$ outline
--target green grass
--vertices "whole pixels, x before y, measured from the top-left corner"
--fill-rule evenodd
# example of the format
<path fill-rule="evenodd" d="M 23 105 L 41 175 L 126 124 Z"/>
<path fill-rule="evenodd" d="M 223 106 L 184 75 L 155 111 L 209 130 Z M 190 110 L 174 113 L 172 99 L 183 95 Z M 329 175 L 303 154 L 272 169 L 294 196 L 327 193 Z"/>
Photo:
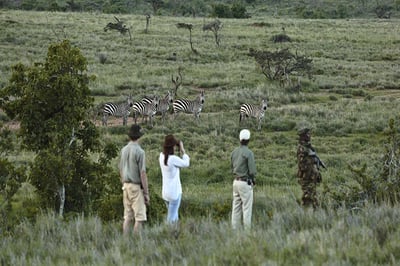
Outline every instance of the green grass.
<path fill-rule="evenodd" d="M 399 77 L 400 53 L 400 24 L 398 19 L 305 20 L 286 18 L 259 17 L 243 20 L 222 19 L 221 46 L 216 48 L 212 35 L 201 31 L 203 18 L 152 17 L 149 33 L 144 34 L 145 18 L 137 15 L 118 15 L 131 28 L 132 40 L 114 31 L 104 32 L 103 27 L 114 19 L 112 15 L 87 13 L 30 12 L 0 10 L 0 87 L 5 86 L 11 74 L 11 66 L 18 62 L 30 65 L 45 58 L 48 45 L 65 37 L 80 49 L 88 61 L 88 72 L 97 77 L 90 87 L 97 103 L 121 99 L 123 94 L 132 93 L 137 101 L 146 94 L 163 95 L 172 88 L 171 75 L 176 76 L 179 66 L 183 69 L 183 83 L 178 92 L 180 97 L 195 98 L 201 88 L 206 89 L 206 101 L 199 123 L 189 115 L 181 115 L 162 124 L 158 117 L 154 129 L 144 125 L 146 133 L 141 141 L 146 153 L 149 178 L 155 192 L 161 194 L 161 175 L 158 164 L 158 156 L 164 135 L 172 132 L 184 141 L 186 150 L 191 157 L 191 167 L 182 171 L 183 197 L 181 212 L 182 221 L 179 238 L 175 240 L 170 230 L 162 224 L 147 226 L 141 237 L 123 239 L 121 232 L 121 221 L 105 222 L 95 217 L 76 217 L 62 222 L 52 215 L 41 215 L 34 225 L 24 221 L 11 232 L 2 232 L 1 264 L 27 265 L 105 265 L 116 264 L 193 265 L 355 265 L 398 264 L 400 251 L 399 207 L 369 205 L 363 210 L 323 209 L 312 212 L 300 208 L 297 202 L 302 195 L 295 176 L 297 169 L 295 154 L 297 142 L 296 128 L 305 123 L 315 128 L 312 141 L 328 168 L 322 173 L 323 183 L 318 190 L 349 180 L 352 174 L 348 167 L 378 161 L 383 154 L 384 131 L 390 118 L 397 114 L 400 97 Z M 229 170 L 229 154 L 238 144 L 238 134 L 241 127 L 249 127 L 252 133 L 250 148 L 254 151 L 258 171 L 253 220 L 253 230 L 249 235 L 230 231 L 231 176 Z M 253 59 L 247 55 L 249 48 L 273 51 L 286 47 L 312 58 L 315 69 L 314 79 L 301 79 L 301 93 L 290 92 L 266 80 Z M 257 104 L 265 97 L 270 101 L 261 130 L 257 131 L 254 119 L 239 126 L 239 106 L 245 102 Z M 126 143 L 127 128 L 120 126 L 99 129 L 103 138 L 112 140 L 121 147 Z M 192 23 L 194 47 L 201 53 L 197 56 L 190 51 L 188 31 L 175 27 L 177 22 Z M 11 160 L 21 164 L 32 160 L 32 155 L 19 150 L 9 156 Z M 271 36 L 282 33 L 282 26 L 293 42 L 278 45 L 270 41 Z M 100 53 L 108 58 L 103 65 L 99 58 Z M 177 54 L 177 61 L 167 60 L 173 53 Z M 330 206 L 329 198 L 321 198 L 326 206 Z M 116 169 L 118 158 L 110 162 Z M 263 21 L 263 27 L 252 26 Z"/>

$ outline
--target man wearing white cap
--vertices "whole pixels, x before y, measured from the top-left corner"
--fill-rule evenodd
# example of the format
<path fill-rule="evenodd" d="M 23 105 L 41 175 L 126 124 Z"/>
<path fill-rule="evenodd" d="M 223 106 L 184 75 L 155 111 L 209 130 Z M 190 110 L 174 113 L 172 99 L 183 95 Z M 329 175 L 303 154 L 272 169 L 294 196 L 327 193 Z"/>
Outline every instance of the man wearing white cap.
<path fill-rule="evenodd" d="M 233 187 L 232 218 L 232 225 L 233 229 L 237 229 L 240 227 L 242 218 L 244 227 L 248 231 L 251 227 L 252 210 L 253 200 L 253 187 L 255 184 L 256 166 L 253 152 L 247 147 L 250 139 L 250 131 L 244 128 L 239 134 L 240 146 L 234 149 L 231 155 L 231 168 L 234 176 Z"/>

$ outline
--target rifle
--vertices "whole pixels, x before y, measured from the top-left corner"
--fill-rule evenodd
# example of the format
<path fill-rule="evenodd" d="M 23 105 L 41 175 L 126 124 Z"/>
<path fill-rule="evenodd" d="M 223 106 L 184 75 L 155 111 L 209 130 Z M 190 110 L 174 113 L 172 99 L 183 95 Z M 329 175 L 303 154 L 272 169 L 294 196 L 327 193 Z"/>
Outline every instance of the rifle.
<path fill-rule="evenodd" d="M 320 159 L 316 154 L 314 159 L 315 161 L 316 166 L 317 164 L 317 169 L 320 170 L 320 166 L 322 166 L 325 170 L 326 168 L 326 166 L 322 160 L 320 160 Z"/>
<path fill-rule="evenodd" d="M 314 158 L 314 162 L 316 165 L 318 170 L 320 170 L 320 166 L 321 167 L 325 169 L 326 169 L 326 166 L 322 160 L 318 157 L 317 153 L 313 150 L 312 149 L 309 153 L 309 157 L 310 156 Z"/>

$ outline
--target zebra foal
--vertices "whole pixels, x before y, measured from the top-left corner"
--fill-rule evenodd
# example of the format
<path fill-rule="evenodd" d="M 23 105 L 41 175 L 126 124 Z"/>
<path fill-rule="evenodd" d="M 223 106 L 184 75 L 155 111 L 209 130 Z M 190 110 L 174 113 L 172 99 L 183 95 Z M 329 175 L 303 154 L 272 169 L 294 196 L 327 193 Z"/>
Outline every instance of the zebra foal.
<path fill-rule="evenodd" d="M 142 100 L 143 101 L 135 102 L 132 107 L 132 108 L 134 115 L 134 121 L 136 125 L 137 123 L 137 116 L 140 115 L 143 117 L 142 121 L 144 122 L 145 118 L 149 118 L 149 122 L 152 128 L 153 126 L 153 119 L 157 111 L 157 108 L 159 104 L 159 99 L 156 95 L 156 97 L 152 99 L 149 103 Z"/>
<path fill-rule="evenodd" d="M 163 123 L 165 121 L 165 117 L 168 111 L 170 106 L 173 102 L 173 96 L 170 91 L 168 91 L 164 98 L 160 99 L 159 103 L 157 106 L 156 114 L 161 114 Z M 146 103 L 150 103 L 153 101 L 154 97 L 146 96 L 142 99 L 142 102 Z"/>
<path fill-rule="evenodd" d="M 258 121 L 258 130 L 262 129 L 261 128 L 261 123 L 264 117 L 266 109 L 267 109 L 267 102 L 264 98 L 261 102 L 261 105 L 257 106 L 258 105 L 248 104 L 242 104 L 240 108 L 240 113 L 239 124 L 247 117 L 253 117 L 257 119 Z"/>
<path fill-rule="evenodd" d="M 103 113 L 102 124 L 103 126 L 107 126 L 107 121 L 109 116 L 122 117 L 123 119 L 123 126 L 127 125 L 127 121 L 130 114 L 130 108 L 131 108 L 133 104 L 132 95 L 129 95 L 125 101 L 121 102 L 108 102 L 103 105 Z"/>
<path fill-rule="evenodd" d="M 204 90 L 202 90 L 195 100 L 179 99 L 178 99 L 173 102 L 174 119 L 175 119 L 179 112 L 187 113 L 193 113 L 195 117 L 195 119 L 199 120 L 199 117 L 203 107 L 205 100 Z"/>

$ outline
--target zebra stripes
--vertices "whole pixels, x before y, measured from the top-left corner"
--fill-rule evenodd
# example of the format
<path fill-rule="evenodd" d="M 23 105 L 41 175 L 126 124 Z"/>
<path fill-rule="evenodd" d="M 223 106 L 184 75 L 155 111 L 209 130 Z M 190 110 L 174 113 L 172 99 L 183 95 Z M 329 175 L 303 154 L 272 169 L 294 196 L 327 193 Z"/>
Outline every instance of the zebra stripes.
<path fill-rule="evenodd" d="M 102 122 L 103 126 L 107 126 L 107 121 L 109 116 L 122 117 L 123 119 L 123 125 L 127 125 L 127 121 L 130 114 L 130 108 L 132 107 L 133 103 L 132 99 L 132 95 L 129 95 L 125 101 L 121 102 L 115 102 L 117 103 L 109 102 L 104 104 L 103 109 L 103 115 Z"/>
<path fill-rule="evenodd" d="M 175 100 L 173 103 L 174 119 L 180 112 L 187 113 L 193 113 L 195 117 L 195 119 L 199 120 L 199 117 L 203 107 L 205 101 L 204 90 L 202 90 L 195 100 L 179 99 Z"/>
<path fill-rule="evenodd" d="M 262 129 L 261 128 L 261 124 L 262 120 L 264 117 L 265 112 L 267 108 L 267 101 L 264 99 L 263 99 L 260 106 L 249 104 L 242 104 L 240 108 L 240 114 L 239 123 L 247 117 L 253 117 L 257 119 L 258 119 L 258 130 Z"/>
<path fill-rule="evenodd" d="M 153 128 L 154 120 L 154 116 L 157 114 L 161 114 L 163 123 L 164 122 L 171 104 L 172 102 L 173 116 L 174 121 L 179 114 L 180 113 L 189 113 L 194 115 L 195 120 L 199 121 L 200 117 L 205 101 L 205 93 L 203 89 L 194 100 L 189 100 L 184 98 L 173 100 L 173 94 L 169 90 L 164 97 L 160 99 L 159 96 L 148 96 L 134 103 L 131 95 L 127 96 L 126 100 L 122 102 L 108 102 L 102 105 L 101 110 L 102 108 L 103 117 L 102 122 L 103 126 L 107 126 L 107 121 L 109 116 L 122 117 L 124 126 L 127 125 L 129 115 L 133 112 L 134 123 L 137 124 L 138 116 L 142 116 L 142 123 L 148 122 Z M 261 104 L 257 105 L 245 103 L 240 106 L 240 110 L 239 125 L 246 119 L 250 117 L 258 119 L 258 130 L 261 130 L 261 124 L 268 106 L 268 103 L 266 99 L 262 99 Z"/>
<path fill-rule="evenodd" d="M 134 117 L 135 125 L 137 122 L 137 116 L 140 115 L 143 117 L 143 122 L 148 116 L 149 120 L 149 122 L 153 127 L 153 120 L 155 113 L 156 115 L 158 104 L 159 106 L 159 99 L 157 96 L 149 103 L 143 101 L 135 102 L 132 107 L 132 109 L 134 113 Z"/>
<path fill-rule="evenodd" d="M 168 91 L 165 97 L 160 100 L 158 105 L 157 106 L 156 114 L 161 114 L 163 123 L 165 121 L 165 117 L 168 111 L 170 106 L 173 102 L 173 95 Z M 147 96 L 142 99 L 142 102 L 146 103 L 150 103 L 153 101 L 154 97 Z"/>

